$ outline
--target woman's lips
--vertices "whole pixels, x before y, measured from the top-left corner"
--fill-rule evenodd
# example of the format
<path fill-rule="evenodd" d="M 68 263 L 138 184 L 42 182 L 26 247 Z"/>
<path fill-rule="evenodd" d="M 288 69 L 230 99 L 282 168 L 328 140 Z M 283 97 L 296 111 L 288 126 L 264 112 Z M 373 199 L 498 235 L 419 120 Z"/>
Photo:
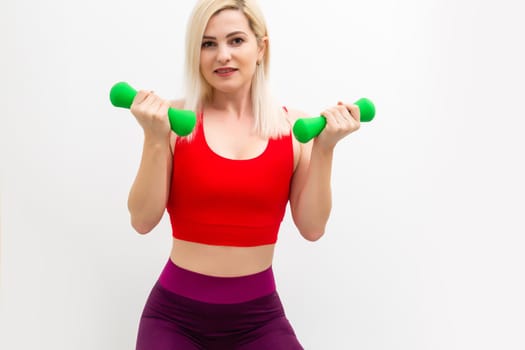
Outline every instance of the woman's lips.
<path fill-rule="evenodd" d="M 223 67 L 225 68 L 220 68 L 215 70 L 214 72 L 218 75 L 222 77 L 225 77 L 230 76 L 233 74 L 237 71 L 237 69 L 229 67 Z"/>

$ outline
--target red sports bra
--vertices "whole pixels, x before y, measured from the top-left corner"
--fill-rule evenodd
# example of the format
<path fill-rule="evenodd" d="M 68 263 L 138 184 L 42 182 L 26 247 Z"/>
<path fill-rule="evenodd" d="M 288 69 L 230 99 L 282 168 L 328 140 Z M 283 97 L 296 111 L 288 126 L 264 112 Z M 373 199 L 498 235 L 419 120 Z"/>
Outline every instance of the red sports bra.
<path fill-rule="evenodd" d="M 174 151 L 172 180 L 167 208 L 171 222 L 173 237 L 183 240 L 213 245 L 249 247 L 275 243 L 289 197 L 290 184 L 293 173 L 293 146 L 290 134 L 277 139 L 270 139 L 264 152 L 255 158 L 244 160 L 234 160 L 222 157 L 209 148 L 205 138 L 201 113 L 192 141 L 178 139 Z"/>

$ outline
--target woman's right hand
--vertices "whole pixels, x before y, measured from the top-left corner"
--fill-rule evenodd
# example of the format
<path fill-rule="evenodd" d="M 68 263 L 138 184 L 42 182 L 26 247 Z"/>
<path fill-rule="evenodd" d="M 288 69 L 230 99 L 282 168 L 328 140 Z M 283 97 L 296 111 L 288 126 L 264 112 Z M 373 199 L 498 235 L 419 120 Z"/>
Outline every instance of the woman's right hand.
<path fill-rule="evenodd" d="M 139 90 L 130 108 L 131 113 L 133 114 L 144 131 L 145 137 L 151 139 L 165 141 L 169 137 L 171 129 L 168 116 L 168 110 L 170 106 L 169 101 L 163 99 L 156 95 L 151 91 Z"/>

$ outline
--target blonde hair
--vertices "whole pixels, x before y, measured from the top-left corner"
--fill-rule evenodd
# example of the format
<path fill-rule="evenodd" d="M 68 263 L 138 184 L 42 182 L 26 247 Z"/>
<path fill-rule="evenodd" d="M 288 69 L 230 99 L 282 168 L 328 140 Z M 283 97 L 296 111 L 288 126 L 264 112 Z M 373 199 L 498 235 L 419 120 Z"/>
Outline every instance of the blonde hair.
<path fill-rule="evenodd" d="M 200 71 L 200 58 L 202 39 L 209 19 L 222 10 L 231 9 L 242 11 L 248 20 L 250 26 L 256 37 L 258 42 L 268 35 L 266 23 L 262 13 L 255 0 L 198 0 L 188 21 L 186 39 L 186 56 L 185 69 L 186 79 L 185 104 L 184 108 L 189 110 L 198 111 L 202 108 L 204 103 L 209 102 L 212 96 L 213 89 L 204 78 Z M 251 95 L 254 119 L 254 130 L 263 137 L 279 137 L 289 130 L 289 125 L 284 115 L 284 111 L 274 103 L 271 97 L 268 84 L 270 48 L 267 41 L 264 57 L 256 67 L 251 88 Z"/>

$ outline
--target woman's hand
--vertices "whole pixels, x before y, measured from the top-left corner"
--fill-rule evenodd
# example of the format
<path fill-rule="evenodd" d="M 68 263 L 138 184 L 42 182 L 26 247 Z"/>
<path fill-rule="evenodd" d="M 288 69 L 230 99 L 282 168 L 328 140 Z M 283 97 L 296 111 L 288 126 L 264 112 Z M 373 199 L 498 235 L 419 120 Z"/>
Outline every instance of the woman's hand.
<path fill-rule="evenodd" d="M 327 109 L 320 114 L 325 117 L 327 123 L 324 129 L 316 139 L 317 143 L 328 149 L 333 149 L 338 141 L 360 128 L 360 111 L 359 107 L 353 104 L 345 104 L 340 102 L 335 106 Z"/>
<path fill-rule="evenodd" d="M 131 113 L 133 114 L 143 129 L 145 136 L 150 139 L 155 139 L 164 141 L 170 134 L 171 129 L 168 117 L 168 110 L 170 106 L 169 101 L 163 100 L 152 92 L 141 90 L 139 90 L 130 108 Z"/>

